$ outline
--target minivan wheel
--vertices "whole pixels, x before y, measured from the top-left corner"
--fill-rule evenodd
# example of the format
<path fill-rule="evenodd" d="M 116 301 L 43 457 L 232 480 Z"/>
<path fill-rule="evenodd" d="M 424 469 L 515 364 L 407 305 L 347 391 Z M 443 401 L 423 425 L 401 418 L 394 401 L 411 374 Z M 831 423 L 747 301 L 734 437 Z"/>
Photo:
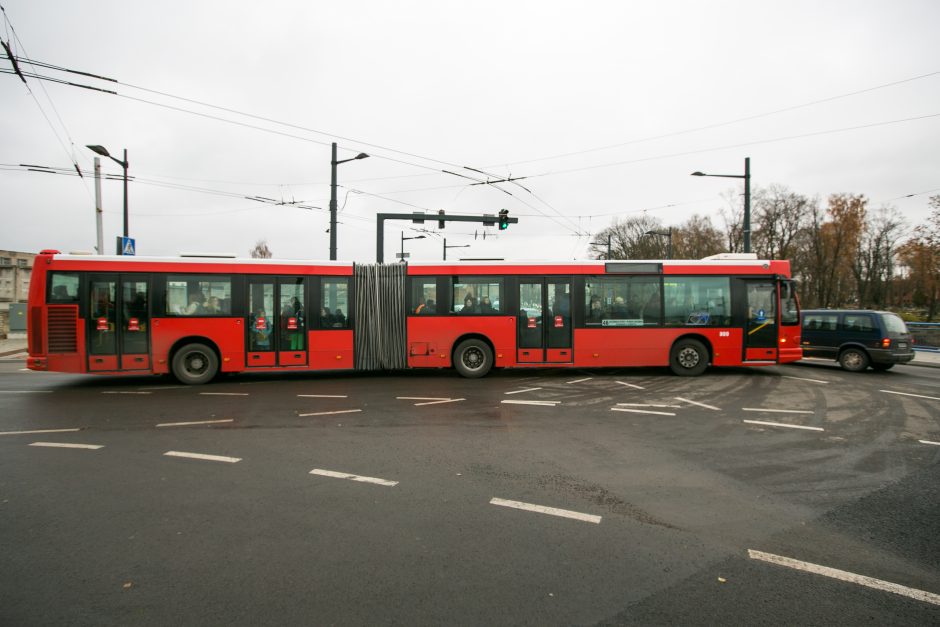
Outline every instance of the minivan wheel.
<path fill-rule="evenodd" d="M 849 348 L 840 353 L 839 362 L 842 368 L 851 372 L 858 372 L 866 370 L 870 361 L 868 355 L 863 350 L 855 348 Z"/>

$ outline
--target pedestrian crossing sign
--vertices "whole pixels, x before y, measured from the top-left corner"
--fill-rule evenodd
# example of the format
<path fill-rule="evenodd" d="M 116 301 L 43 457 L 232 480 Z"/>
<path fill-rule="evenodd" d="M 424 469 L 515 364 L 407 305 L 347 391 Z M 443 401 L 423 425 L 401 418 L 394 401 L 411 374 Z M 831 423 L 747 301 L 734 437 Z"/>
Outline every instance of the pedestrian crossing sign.
<path fill-rule="evenodd" d="M 119 254 L 127 256 L 136 256 L 136 244 L 134 238 L 126 237 L 119 237 Z"/>

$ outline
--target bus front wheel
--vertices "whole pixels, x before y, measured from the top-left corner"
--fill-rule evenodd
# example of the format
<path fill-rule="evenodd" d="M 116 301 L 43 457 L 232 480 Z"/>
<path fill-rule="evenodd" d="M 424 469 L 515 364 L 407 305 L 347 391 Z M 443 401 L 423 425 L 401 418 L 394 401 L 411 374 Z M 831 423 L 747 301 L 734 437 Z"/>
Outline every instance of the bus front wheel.
<path fill-rule="evenodd" d="M 484 341 L 477 339 L 468 339 L 458 345 L 454 353 L 454 365 L 459 374 L 467 378 L 477 378 L 485 376 L 493 366 L 493 354 L 491 349 Z"/>
<path fill-rule="evenodd" d="M 172 364 L 172 370 L 175 377 L 182 383 L 189 385 L 197 385 L 207 383 L 215 377 L 218 371 L 219 365 L 218 357 L 210 347 L 200 343 L 186 344 L 176 352 Z"/>
<path fill-rule="evenodd" d="M 673 347 L 670 354 L 670 368 L 674 374 L 682 376 L 697 376 L 704 372 L 708 364 L 708 351 L 703 343 L 694 339 L 685 339 L 677 342 Z"/>

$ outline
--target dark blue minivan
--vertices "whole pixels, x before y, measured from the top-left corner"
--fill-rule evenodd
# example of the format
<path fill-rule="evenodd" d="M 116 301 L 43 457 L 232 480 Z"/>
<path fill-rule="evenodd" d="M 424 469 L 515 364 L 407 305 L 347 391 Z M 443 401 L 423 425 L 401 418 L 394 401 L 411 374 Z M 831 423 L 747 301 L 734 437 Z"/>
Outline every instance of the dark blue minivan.
<path fill-rule="evenodd" d="M 907 363 L 914 358 L 913 339 L 904 322 L 898 315 L 886 311 L 825 309 L 821 310 L 803 310 L 802 315 L 801 344 L 804 357 L 826 358 L 838 361 L 845 370 L 856 372 L 865 370 L 870 366 L 876 370 L 887 370 L 897 363 Z"/>

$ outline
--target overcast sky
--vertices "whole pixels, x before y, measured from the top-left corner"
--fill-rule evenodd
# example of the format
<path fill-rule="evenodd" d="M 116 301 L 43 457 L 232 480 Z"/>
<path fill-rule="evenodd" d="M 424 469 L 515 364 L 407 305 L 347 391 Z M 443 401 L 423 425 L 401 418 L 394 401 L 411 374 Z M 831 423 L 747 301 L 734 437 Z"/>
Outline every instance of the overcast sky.
<path fill-rule="evenodd" d="M 940 193 L 940 1 L 648 2 L 321 2 L 0 0 L 6 16 L 0 35 L 23 58 L 117 79 L 118 85 L 21 63 L 23 71 L 117 91 L 117 95 L 0 74 L 0 250 L 92 250 L 95 245 L 93 155 L 84 145 L 101 144 L 119 158 L 126 147 L 130 164 L 130 232 L 141 255 L 172 255 L 193 250 L 247 254 L 257 240 L 265 239 L 277 258 L 328 258 L 330 142 L 339 142 L 341 160 L 365 151 L 372 157 L 339 165 L 339 259 L 375 261 L 375 213 L 421 211 L 479 215 L 506 209 L 521 222 L 502 232 L 473 225 L 425 223 L 426 239 L 404 243 L 413 260 L 440 260 L 443 243 L 471 246 L 449 251 L 448 257 L 586 258 L 592 236 L 617 218 L 646 210 L 669 227 L 698 212 L 716 219 L 734 179 L 690 177 L 692 171 L 743 175 L 744 157 L 751 157 L 752 185 L 781 184 L 809 197 L 844 192 L 865 194 L 875 207 L 891 203 L 915 223 L 927 215 L 928 192 Z M 103 181 L 105 251 L 111 254 L 122 225 L 120 181 Z M 501 190 L 440 171 L 477 175 L 462 166 L 477 167 L 500 177 L 529 177 Z M 386 261 L 393 260 L 402 236 L 421 235 L 409 221 L 386 224 Z M 70 169 L 75 160 L 86 178 L 22 171 L 18 163 Z M 252 202 L 253 196 L 305 203 L 321 210 Z M 120 175 L 121 167 L 103 158 L 103 172 Z"/>

